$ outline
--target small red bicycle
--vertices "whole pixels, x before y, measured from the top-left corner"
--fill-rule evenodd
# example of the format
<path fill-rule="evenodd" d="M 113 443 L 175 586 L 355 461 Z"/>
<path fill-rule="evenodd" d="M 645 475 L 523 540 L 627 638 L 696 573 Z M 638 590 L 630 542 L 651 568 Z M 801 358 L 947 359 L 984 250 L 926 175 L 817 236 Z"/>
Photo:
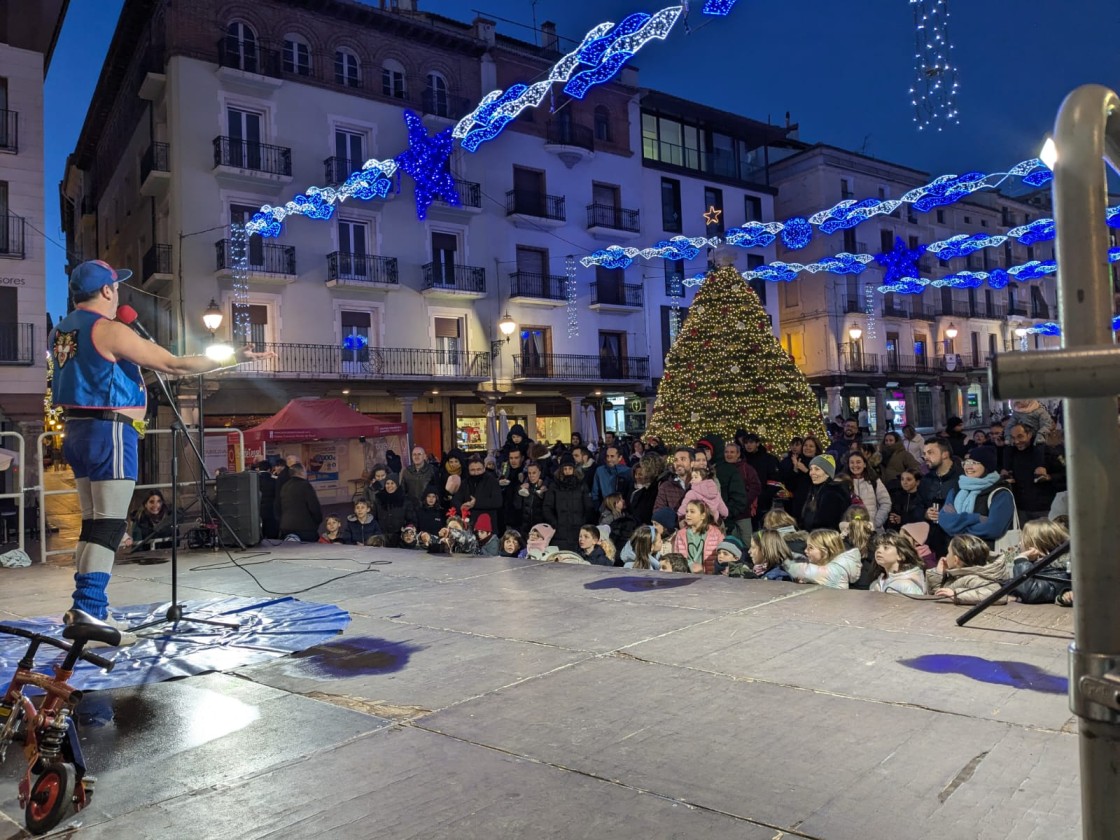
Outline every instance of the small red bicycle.
<path fill-rule="evenodd" d="M 26 827 L 33 834 L 43 834 L 88 805 L 93 792 L 94 778 L 87 775 L 73 714 L 83 694 L 68 684 L 78 659 L 82 659 L 107 670 L 113 670 L 114 662 L 83 650 L 87 643 L 96 641 L 115 646 L 121 642 L 120 630 L 78 610 L 70 610 L 64 617 L 63 635 L 71 644 L 18 627 L 0 625 L 0 633 L 26 638 L 30 643 L 0 703 L 0 763 L 4 760 L 8 746 L 21 737 L 28 766 L 19 784 L 19 803 L 25 810 Z M 34 658 L 43 643 L 67 652 L 63 662 L 55 668 L 53 676 L 34 670 Z M 37 706 L 24 690 L 29 687 L 39 688 L 44 694 Z"/>

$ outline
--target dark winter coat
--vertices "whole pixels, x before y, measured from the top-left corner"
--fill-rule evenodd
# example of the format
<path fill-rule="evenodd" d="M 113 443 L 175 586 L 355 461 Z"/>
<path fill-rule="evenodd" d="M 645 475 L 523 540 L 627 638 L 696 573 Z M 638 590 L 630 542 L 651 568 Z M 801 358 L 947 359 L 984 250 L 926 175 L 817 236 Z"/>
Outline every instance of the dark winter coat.
<path fill-rule="evenodd" d="M 828 480 L 820 484 L 814 484 L 810 490 L 802 513 L 800 523 L 804 530 L 826 529 L 839 530 L 839 524 L 844 513 L 850 505 L 850 494 L 846 487 L 832 480 Z"/>
<path fill-rule="evenodd" d="M 738 462 L 730 465 L 737 469 L 743 481 L 746 494 L 746 503 L 744 516 L 738 518 L 744 518 L 751 514 L 752 509 L 759 513 L 766 513 L 761 507 L 761 501 L 763 497 L 763 487 L 757 472 L 750 464 L 740 458 Z M 730 517 L 734 520 L 734 514 Z"/>
<path fill-rule="evenodd" d="M 529 487 L 525 495 L 521 495 L 522 490 L 519 486 L 515 497 L 517 501 L 516 518 L 507 522 L 507 526 L 518 530 L 524 541 L 533 525 L 545 521 L 544 514 L 545 502 L 549 486 L 548 482 L 543 479 L 538 485 Z"/>
<path fill-rule="evenodd" d="M 414 523 L 417 526 L 418 532 L 436 535 L 445 525 L 445 517 L 444 510 L 438 505 L 431 507 L 423 505 L 416 509 Z"/>
<path fill-rule="evenodd" d="M 1068 565 L 1064 568 L 1059 564 L 1068 563 L 1068 554 L 1034 576 L 1022 582 L 1011 594 L 1019 598 L 1025 604 L 1054 604 L 1062 592 L 1072 590 L 1072 580 Z M 1017 577 L 1027 571 L 1033 564 L 1034 560 L 1020 555 L 1014 560 L 1012 577 Z"/>
<path fill-rule="evenodd" d="M 655 481 L 650 484 L 633 491 L 628 502 L 629 510 L 636 521 L 642 524 L 652 524 L 652 517 L 659 484 Z"/>
<path fill-rule="evenodd" d="M 469 509 L 469 517 L 473 520 L 483 513 L 489 513 L 492 523 L 499 523 L 503 502 L 501 490 L 497 477 L 492 472 L 484 471 L 481 476 L 473 476 L 468 473 L 464 476 L 459 490 L 452 498 L 452 506 L 462 513 L 462 505 L 473 497 L 476 503 Z"/>
<path fill-rule="evenodd" d="M 919 490 L 909 494 L 900 488 L 902 487 L 897 487 L 890 491 L 892 505 L 891 513 L 898 515 L 901 521 L 896 525 L 889 526 L 897 529 L 903 525 L 915 523 L 924 521 L 927 507 L 923 502 Z"/>
<path fill-rule="evenodd" d="M 281 489 L 278 497 L 279 507 L 279 523 L 281 535 L 297 534 L 303 542 L 317 541 L 319 526 L 323 518 L 321 506 L 314 488 L 306 478 L 291 475 Z"/>
<path fill-rule="evenodd" d="M 1012 488 L 1019 512 L 1048 512 L 1054 500 L 1056 493 L 1066 489 L 1065 467 L 1052 448 L 1047 445 L 1035 445 L 1032 437 L 1032 444 L 1025 450 L 1020 450 L 1014 446 L 1004 447 L 1005 467 L 1010 473 L 1013 480 Z M 1046 467 L 1051 480 L 1035 482 L 1035 469 L 1040 466 Z"/>
<path fill-rule="evenodd" d="M 594 508 L 588 490 L 578 475 L 568 477 L 558 477 L 546 494 L 544 506 L 544 521 L 557 530 L 550 543 L 562 550 L 578 551 L 578 536 L 580 528 L 586 524 L 595 524 Z"/>
<path fill-rule="evenodd" d="M 779 462 L 775 456 L 760 446 L 756 452 L 752 453 L 742 450 L 741 459 L 753 468 L 758 477 L 761 488 L 757 512 L 763 515 L 771 508 L 777 491 L 769 482 L 780 480 Z"/>
<path fill-rule="evenodd" d="M 400 533 L 404 526 L 414 520 L 414 507 L 402 487 L 398 486 L 397 491 L 391 494 L 384 490 L 379 491 L 376 495 L 375 504 L 375 515 L 388 544 L 394 547 L 399 543 Z"/>
<path fill-rule="evenodd" d="M 890 490 L 896 483 L 900 474 L 905 470 L 919 471 L 919 464 L 912 454 L 900 442 L 890 446 L 884 444 L 880 445 L 881 463 L 880 478 Z"/>
<path fill-rule="evenodd" d="M 578 551 L 579 555 L 593 565 L 606 566 L 613 566 L 612 562 L 600 546 L 596 545 L 588 552 Z"/>
<path fill-rule="evenodd" d="M 382 535 L 383 532 L 376 518 L 371 515 L 369 522 L 363 523 L 359 521 L 355 515 L 351 514 L 347 518 L 341 531 L 342 541 L 348 544 L 363 545 L 369 537 Z"/>
<path fill-rule="evenodd" d="M 787 455 L 780 464 L 779 479 L 792 495 L 792 499 L 787 502 L 789 512 L 796 517 L 799 517 L 813 485 L 809 474 L 796 469 L 792 455 Z M 803 465 L 807 465 L 813 459 L 799 456 Z"/>
<path fill-rule="evenodd" d="M 442 461 L 435 482 L 436 488 L 440 495 L 441 502 L 445 508 L 451 505 L 452 494 L 445 489 L 449 476 L 446 465 L 448 460 L 453 457 L 458 459 L 460 464 L 460 472 L 457 474 L 461 481 L 465 481 L 468 474 L 468 456 L 462 449 L 454 448 L 447 452 Z"/>
<path fill-rule="evenodd" d="M 417 506 L 423 502 L 423 497 L 428 487 L 433 484 L 437 476 L 437 468 L 429 462 L 425 462 L 419 470 L 411 464 L 402 471 L 400 479 L 407 495 Z"/>
<path fill-rule="evenodd" d="M 520 450 L 527 460 L 529 447 L 532 441 L 529 437 L 527 432 L 522 424 L 514 424 L 509 430 L 506 440 L 499 453 L 499 460 L 503 461 L 507 459 L 510 451 L 515 448 Z M 515 444 L 512 440 L 514 434 L 520 435 L 522 439 L 520 442 Z"/>
<path fill-rule="evenodd" d="M 611 540 L 616 548 L 616 557 L 620 557 L 623 548 L 628 542 L 639 525 L 638 521 L 629 513 L 624 511 L 621 515 L 616 517 L 609 523 Z"/>
<path fill-rule="evenodd" d="M 939 476 L 933 469 L 923 476 L 919 484 L 919 491 L 924 509 L 934 504 L 944 506 L 946 499 L 950 492 L 956 490 L 959 479 L 962 474 L 961 467 L 954 461 L 952 467 L 945 476 Z"/>

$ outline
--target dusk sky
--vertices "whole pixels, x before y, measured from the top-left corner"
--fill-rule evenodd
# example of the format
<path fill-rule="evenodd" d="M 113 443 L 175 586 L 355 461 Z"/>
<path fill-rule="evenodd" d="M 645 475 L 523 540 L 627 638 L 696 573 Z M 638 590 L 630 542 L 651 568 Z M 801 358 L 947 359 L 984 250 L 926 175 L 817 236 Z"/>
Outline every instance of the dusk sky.
<path fill-rule="evenodd" d="M 909 96 L 915 43 L 912 10 L 907 0 L 867 0 L 845 3 L 827 0 L 774 3 L 740 0 L 726 19 L 701 16 L 702 0 L 693 0 L 688 33 L 679 23 L 666 41 L 649 43 L 635 59 L 641 84 L 758 119 L 782 123 L 788 110 L 804 141 L 829 143 L 938 174 L 971 170 L 998 171 L 1037 154 L 1064 97 L 1077 86 L 1096 82 L 1120 89 L 1120 57 L 1115 40 L 1120 27 L 1120 4 L 1113 0 L 949 0 L 955 60 L 960 69 L 959 124 L 937 134 L 916 131 Z M 46 83 L 46 217 L 44 230 L 61 244 L 57 195 L 67 156 L 74 148 L 123 0 L 72 0 Z M 619 21 L 634 11 L 654 12 L 663 5 L 639 0 L 602 0 L 576 3 L 567 0 L 420 0 L 421 9 L 469 22 L 477 9 L 499 21 L 499 32 L 532 41 L 533 6 L 537 21 L 554 20 L 561 35 L 576 40 L 601 20 Z M 64 252 L 58 245 L 48 244 L 48 309 L 56 318 L 65 311 Z"/>

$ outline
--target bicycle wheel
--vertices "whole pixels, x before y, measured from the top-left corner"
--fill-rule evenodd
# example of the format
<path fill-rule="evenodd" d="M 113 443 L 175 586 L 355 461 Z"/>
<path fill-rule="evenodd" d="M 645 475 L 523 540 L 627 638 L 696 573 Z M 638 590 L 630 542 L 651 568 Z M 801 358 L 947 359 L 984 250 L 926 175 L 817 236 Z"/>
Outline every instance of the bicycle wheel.
<path fill-rule="evenodd" d="M 29 800 L 25 809 L 25 821 L 27 829 L 33 834 L 42 834 L 51 830 L 72 812 L 76 778 L 76 771 L 73 765 L 61 762 L 54 762 L 36 780 L 31 789 Z"/>

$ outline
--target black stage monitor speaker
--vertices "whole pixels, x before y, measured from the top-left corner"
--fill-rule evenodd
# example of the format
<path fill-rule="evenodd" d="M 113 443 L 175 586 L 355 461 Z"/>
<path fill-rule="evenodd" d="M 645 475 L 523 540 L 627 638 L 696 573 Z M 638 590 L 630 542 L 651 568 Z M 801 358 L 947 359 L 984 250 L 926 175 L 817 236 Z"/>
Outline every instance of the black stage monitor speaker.
<path fill-rule="evenodd" d="M 247 547 L 257 545 L 261 540 L 260 497 L 259 490 L 259 472 L 250 470 L 237 473 L 228 473 L 217 476 L 216 480 L 217 502 L 218 511 L 229 528 L 221 527 L 221 540 L 225 546 L 235 546 L 240 542 Z"/>

